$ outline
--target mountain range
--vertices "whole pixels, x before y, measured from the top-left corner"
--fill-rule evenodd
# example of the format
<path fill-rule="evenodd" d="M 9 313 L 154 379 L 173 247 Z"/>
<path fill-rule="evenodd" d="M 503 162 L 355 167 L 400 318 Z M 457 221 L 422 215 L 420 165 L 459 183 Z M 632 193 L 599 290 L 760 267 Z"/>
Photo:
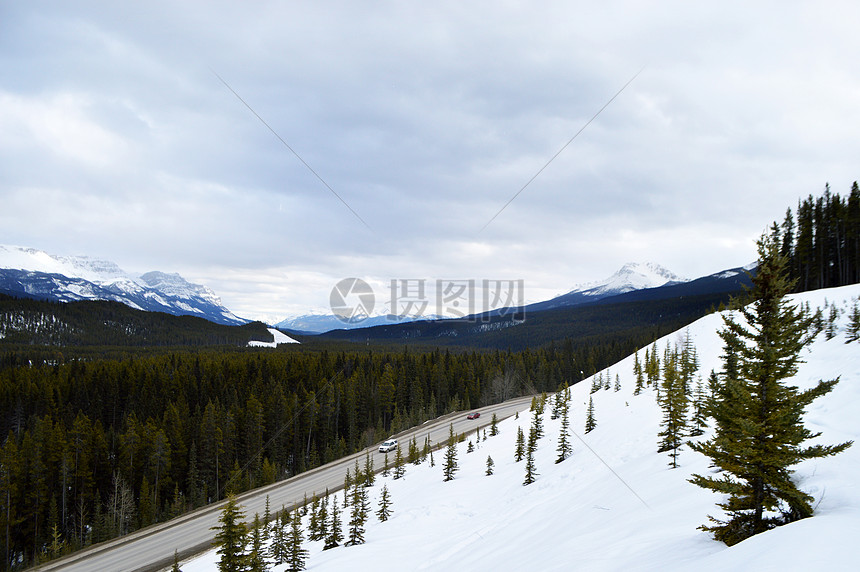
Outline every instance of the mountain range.
<path fill-rule="evenodd" d="M 18 297 L 65 302 L 88 300 L 106 300 L 120 302 L 139 310 L 163 312 L 175 315 L 197 316 L 219 324 L 238 325 L 249 321 L 238 317 L 222 304 L 217 295 L 206 286 L 190 283 L 178 274 L 153 271 L 138 275 L 129 274 L 110 261 L 84 256 L 59 256 L 35 249 L 0 244 L 0 293 Z"/>

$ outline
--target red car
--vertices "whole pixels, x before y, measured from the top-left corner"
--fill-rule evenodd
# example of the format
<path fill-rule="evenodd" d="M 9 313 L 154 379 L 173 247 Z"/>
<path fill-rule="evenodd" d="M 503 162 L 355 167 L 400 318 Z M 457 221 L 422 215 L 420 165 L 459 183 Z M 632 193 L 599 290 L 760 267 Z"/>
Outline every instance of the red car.
<path fill-rule="evenodd" d="M 480 417 L 480 412 L 471 412 L 466 418 L 470 420 L 477 419 Z"/>

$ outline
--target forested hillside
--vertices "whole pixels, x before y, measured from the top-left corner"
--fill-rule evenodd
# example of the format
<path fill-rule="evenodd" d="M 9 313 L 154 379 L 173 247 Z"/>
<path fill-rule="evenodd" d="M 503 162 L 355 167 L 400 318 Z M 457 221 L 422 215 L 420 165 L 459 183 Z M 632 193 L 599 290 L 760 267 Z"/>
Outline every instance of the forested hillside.
<path fill-rule="evenodd" d="M 790 277 L 797 280 L 795 291 L 799 292 L 841 286 L 860 282 L 860 188 L 855 180 L 847 198 L 843 199 L 838 193 L 832 193 L 828 184 L 822 196 L 815 198 L 811 195 L 799 202 L 795 214 L 789 208 L 781 225 L 774 224 L 773 229 L 781 235 L 782 253 L 790 257 Z"/>
<path fill-rule="evenodd" d="M 14 298 L 0 293 L 0 344 L 11 344 L 51 346 L 130 346 L 139 347 L 165 346 L 246 345 L 250 341 L 272 341 L 272 336 L 263 323 L 255 322 L 239 326 L 221 325 L 195 316 L 176 316 L 164 313 L 136 310 L 118 302 L 102 301 L 84 301 L 63 303 Z"/>

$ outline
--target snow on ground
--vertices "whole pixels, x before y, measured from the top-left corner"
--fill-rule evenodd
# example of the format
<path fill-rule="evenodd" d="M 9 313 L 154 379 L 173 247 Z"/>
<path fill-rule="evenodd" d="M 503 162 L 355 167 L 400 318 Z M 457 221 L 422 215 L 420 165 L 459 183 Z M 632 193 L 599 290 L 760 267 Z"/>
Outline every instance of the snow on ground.
<path fill-rule="evenodd" d="M 719 496 L 686 482 L 692 473 L 709 473 L 708 459 L 684 447 L 677 470 L 668 468 L 668 455 L 656 453 L 660 411 L 651 388 L 634 397 L 633 355 L 600 374 L 621 378 L 622 390 L 601 390 L 593 394 L 597 428 L 584 436 L 584 419 L 591 386 L 590 378 L 572 387 L 571 416 L 573 455 L 561 464 L 554 464 L 560 420 L 551 420 L 549 402 L 544 417 L 545 434 L 536 450 L 537 481 L 524 487 L 525 462 L 513 462 L 517 424 L 528 434 L 532 414 L 526 411 L 499 424 L 500 435 L 477 441 L 475 452 L 466 454 L 467 443 L 459 444 L 459 470 L 452 482 L 442 482 L 443 451 L 435 452 L 436 467 L 408 465 L 404 479 L 379 478 L 370 491 L 373 512 L 383 484 L 389 485 L 394 515 L 384 524 L 371 515 L 362 545 L 322 551 L 321 543 L 304 542 L 309 552 L 308 571 L 453 570 L 837 570 L 856 569 L 857 539 L 860 535 L 860 443 L 835 457 L 807 461 L 797 466 L 796 479 L 815 499 L 815 517 L 769 531 L 729 548 L 696 528 L 711 515 L 719 516 Z M 860 438 L 860 343 L 845 344 L 844 328 L 852 301 L 860 295 L 860 285 L 800 294 L 795 300 L 822 308 L 826 300 L 842 309 L 839 334 L 829 342 L 822 333 L 803 355 L 805 361 L 793 383 L 803 388 L 840 375 L 841 381 L 832 392 L 814 402 L 806 413 L 807 426 L 823 435 L 816 441 L 831 444 Z M 723 321 L 714 313 L 688 327 L 700 357 L 702 379 L 720 368 L 721 341 L 716 334 Z M 211 551 L 182 565 L 184 572 L 215 571 L 217 555 Z M 661 354 L 667 343 L 680 344 L 683 330 L 657 341 Z M 485 476 L 487 455 L 495 461 L 495 474 Z M 270 568 L 282 572 L 285 565 Z"/>
<path fill-rule="evenodd" d="M 249 341 L 248 344 L 249 347 L 268 347 L 273 348 L 280 344 L 299 343 L 298 341 L 293 339 L 276 329 L 272 328 L 268 328 L 268 330 L 274 337 L 273 342 Z"/>

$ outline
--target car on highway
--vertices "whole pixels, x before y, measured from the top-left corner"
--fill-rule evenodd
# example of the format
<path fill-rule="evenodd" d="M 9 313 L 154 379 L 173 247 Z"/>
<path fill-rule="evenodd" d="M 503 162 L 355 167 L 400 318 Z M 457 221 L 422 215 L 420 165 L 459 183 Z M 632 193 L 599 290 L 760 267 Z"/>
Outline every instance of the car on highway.
<path fill-rule="evenodd" d="M 394 450 L 397 448 L 398 443 L 396 439 L 390 439 L 383 442 L 379 447 L 379 452 L 384 453 Z"/>
<path fill-rule="evenodd" d="M 475 411 L 475 412 L 470 413 L 466 418 L 470 420 L 477 419 L 480 417 L 480 412 Z"/>

